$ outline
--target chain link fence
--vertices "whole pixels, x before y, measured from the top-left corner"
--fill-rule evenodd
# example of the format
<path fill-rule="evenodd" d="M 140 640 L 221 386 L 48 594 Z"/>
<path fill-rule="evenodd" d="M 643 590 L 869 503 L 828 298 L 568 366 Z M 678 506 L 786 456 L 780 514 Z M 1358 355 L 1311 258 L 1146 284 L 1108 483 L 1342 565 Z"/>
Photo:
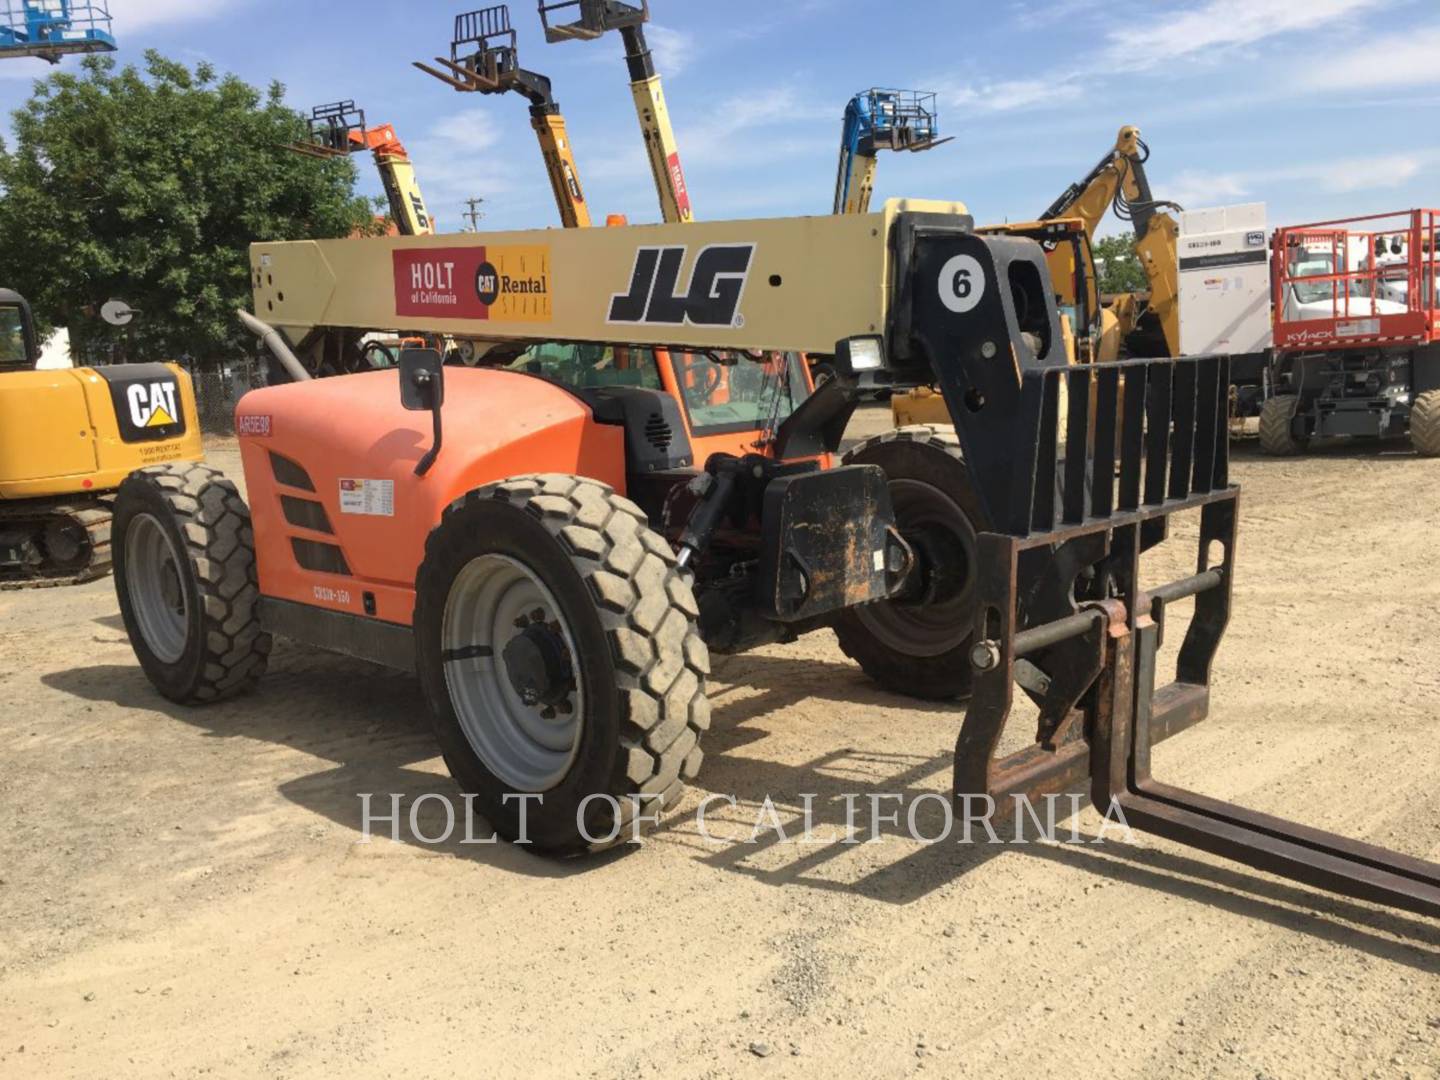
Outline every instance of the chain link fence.
<path fill-rule="evenodd" d="M 207 434 L 225 436 L 234 435 L 233 415 L 236 405 L 241 397 L 250 390 L 266 385 L 267 365 L 256 356 L 217 364 L 211 363 L 199 365 L 188 363 L 184 365 L 192 377 L 201 428 Z"/>

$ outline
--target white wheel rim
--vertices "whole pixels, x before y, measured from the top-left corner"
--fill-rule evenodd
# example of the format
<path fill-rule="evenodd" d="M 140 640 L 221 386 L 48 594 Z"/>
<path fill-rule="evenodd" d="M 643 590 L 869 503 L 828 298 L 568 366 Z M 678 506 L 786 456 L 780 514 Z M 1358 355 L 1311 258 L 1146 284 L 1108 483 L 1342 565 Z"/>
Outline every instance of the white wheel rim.
<path fill-rule="evenodd" d="M 569 771 L 577 755 L 583 726 L 584 702 L 579 656 L 571 630 L 552 594 L 532 569 L 509 557 L 492 553 L 470 561 L 456 576 L 445 604 L 441 637 L 443 669 L 450 701 L 467 741 L 486 767 L 502 781 L 517 791 L 542 792 L 557 786 Z M 504 659 L 506 647 L 533 625 L 541 625 L 562 639 L 573 678 L 562 698 L 551 704 L 525 702 L 512 684 Z"/>
<path fill-rule="evenodd" d="M 133 613 L 142 637 L 153 654 L 164 663 L 173 664 L 181 659 L 185 651 L 188 623 L 188 610 L 181 576 L 183 563 L 163 526 L 152 514 L 139 514 L 130 521 L 125 535 L 125 579 Z"/>

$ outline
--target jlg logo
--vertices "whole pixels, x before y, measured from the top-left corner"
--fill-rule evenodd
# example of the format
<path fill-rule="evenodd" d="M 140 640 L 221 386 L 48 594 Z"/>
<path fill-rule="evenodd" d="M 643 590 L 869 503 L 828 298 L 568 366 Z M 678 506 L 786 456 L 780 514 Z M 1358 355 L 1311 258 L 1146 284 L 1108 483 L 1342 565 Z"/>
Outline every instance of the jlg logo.
<path fill-rule="evenodd" d="M 159 428 L 175 425 L 179 416 L 176 385 L 172 382 L 154 382 L 149 384 L 137 383 L 129 386 L 126 391 L 131 421 L 136 428 Z"/>
<path fill-rule="evenodd" d="M 696 257 L 690 280 L 683 293 L 677 293 L 680 273 L 687 251 L 685 246 L 638 248 L 628 293 L 613 295 L 607 320 L 611 323 L 638 323 L 658 325 L 743 326 L 743 318 L 739 310 L 755 249 L 753 244 L 710 246 L 702 249 Z"/>

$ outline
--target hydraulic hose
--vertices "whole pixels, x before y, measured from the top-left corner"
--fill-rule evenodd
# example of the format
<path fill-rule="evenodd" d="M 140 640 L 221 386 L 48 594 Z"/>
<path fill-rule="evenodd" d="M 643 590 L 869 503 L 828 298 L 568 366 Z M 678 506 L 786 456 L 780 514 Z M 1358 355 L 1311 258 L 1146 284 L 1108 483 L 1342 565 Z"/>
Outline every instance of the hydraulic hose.
<path fill-rule="evenodd" d="M 237 313 L 243 324 L 258 337 L 280 364 L 295 381 L 308 381 L 313 378 L 294 354 L 280 333 L 275 329 L 241 308 Z"/>

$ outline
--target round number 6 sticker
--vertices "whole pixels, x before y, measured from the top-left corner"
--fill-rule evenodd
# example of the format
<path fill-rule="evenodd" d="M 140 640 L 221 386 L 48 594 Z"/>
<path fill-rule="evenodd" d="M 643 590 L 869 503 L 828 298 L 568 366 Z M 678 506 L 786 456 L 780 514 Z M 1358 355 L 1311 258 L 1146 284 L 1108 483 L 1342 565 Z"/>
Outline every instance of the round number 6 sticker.
<path fill-rule="evenodd" d="M 957 314 L 967 313 L 977 306 L 984 294 L 986 283 L 985 273 L 979 261 L 974 256 L 962 254 L 954 256 L 946 262 L 940 274 L 939 285 L 940 298 L 945 307 Z"/>

